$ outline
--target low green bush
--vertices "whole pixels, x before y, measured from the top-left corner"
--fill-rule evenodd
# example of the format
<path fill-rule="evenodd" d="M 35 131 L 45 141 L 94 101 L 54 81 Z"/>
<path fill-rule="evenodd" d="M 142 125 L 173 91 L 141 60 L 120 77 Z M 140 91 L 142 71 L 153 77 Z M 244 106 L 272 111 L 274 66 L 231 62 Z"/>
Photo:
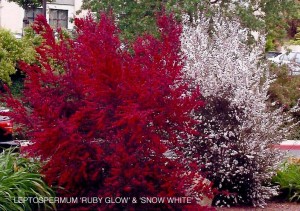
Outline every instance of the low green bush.
<path fill-rule="evenodd" d="M 9 211 L 13 210 L 18 211 L 29 210 L 55 210 L 55 204 L 49 203 L 44 204 L 40 203 L 32 204 L 29 200 L 25 202 L 25 197 L 45 198 L 54 197 L 54 192 L 47 186 L 43 180 L 42 176 L 38 172 L 40 166 L 38 162 L 21 157 L 19 153 L 15 152 L 14 153 L 14 149 L 9 149 L 0 153 L 0 210 L 5 211 Z"/>
<path fill-rule="evenodd" d="M 22 95 L 22 91 L 24 87 L 24 83 L 23 78 L 21 78 L 13 79 L 13 76 L 12 78 L 12 85 L 10 87 L 11 94 L 16 97 L 21 97 Z"/>
<path fill-rule="evenodd" d="M 284 65 L 280 66 L 274 64 L 270 64 L 270 72 L 276 76 L 276 80 L 271 84 L 269 90 L 270 102 L 275 102 L 277 106 L 281 106 L 284 107 L 285 111 L 291 111 L 293 110 L 292 114 L 295 122 L 300 122 L 300 112 L 299 108 L 297 109 L 291 109 L 296 107 L 296 105 L 300 106 L 299 104 L 300 100 L 300 75 L 295 75 L 291 76 L 289 73 L 290 71 L 288 67 Z M 293 130 L 288 138 L 291 139 L 300 139 L 300 123 L 293 128 Z"/>
<path fill-rule="evenodd" d="M 282 168 L 278 171 L 276 176 L 274 176 L 272 180 L 274 184 L 275 184 L 279 185 L 281 192 L 280 196 L 288 199 L 291 201 L 295 201 L 300 202 L 300 164 L 298 163 L 285 163 Z"/>
<path fill-rule="evenodd" d="M 297 103 L 298 99 L 300 99 L 300 76 L 297 75 L 295 76 L 288 75 L 290 71 L 287 66 L 279 66 L 272 64 L 270 66 L 270 70 L 272 73 L 276 75 L 277 79 L 271 85 L 269 91 L 270 96 L 272 101 L 276 101 L 282 105 L 284 105 L 289 108 L 294 107 Z"/>

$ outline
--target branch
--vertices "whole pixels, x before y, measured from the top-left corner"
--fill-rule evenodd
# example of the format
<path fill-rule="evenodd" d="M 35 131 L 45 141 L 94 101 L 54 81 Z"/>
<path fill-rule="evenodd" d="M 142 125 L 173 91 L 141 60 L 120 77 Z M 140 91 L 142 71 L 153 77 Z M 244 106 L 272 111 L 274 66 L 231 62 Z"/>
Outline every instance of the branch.
<path fill-rule="evenodd" d="M 218 0 L 211 0 L 210 3 L 213 4 L 218 3 L 220 1 Z"/>

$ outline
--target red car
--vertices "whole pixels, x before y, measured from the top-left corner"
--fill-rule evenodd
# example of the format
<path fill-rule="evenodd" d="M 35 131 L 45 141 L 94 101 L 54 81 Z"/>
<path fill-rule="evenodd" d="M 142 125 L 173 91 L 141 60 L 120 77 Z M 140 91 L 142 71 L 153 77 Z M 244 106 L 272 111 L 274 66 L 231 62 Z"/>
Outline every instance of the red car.
<path fill-rule="evenodd" d="M 12 120 L 8 116 L 4 116 L 3 113 L 10 111 L 6 108 L 0 107 L 0 142 L 3 141 L 7 141 L 12 140 L 13 124 Z"/>

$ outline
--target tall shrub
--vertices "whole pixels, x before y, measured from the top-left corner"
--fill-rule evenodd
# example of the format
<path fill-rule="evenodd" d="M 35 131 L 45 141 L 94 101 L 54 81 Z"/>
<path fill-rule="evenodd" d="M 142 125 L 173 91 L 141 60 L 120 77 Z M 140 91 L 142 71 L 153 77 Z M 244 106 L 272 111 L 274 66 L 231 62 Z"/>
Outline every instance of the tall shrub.
<path fill-rule="evenodd" d="M 230 19 L 218 15 L 211 18 L 201 17 L 193 23 L 184 25 L 182 39 L 182 48 L 187 58 L 184 70 L 189 78 L 196 79 L 196 84 L 200 86 L 203 96 L 206 100 L 206 106 L 195 112 L 195 116 L 202 121 L 202 125 L 197 126 L 198 130 L 203 131 L 206 136 L 199 136 L 192 141 L 192 146 L 188 149 L 193 151 L 194 156 L 199 156 L 198 160 L 201 170 L 206 172 L 207 176 L 221 192 L 214 199 L 214 205 L 221 205 L 244 204 L 258 206 L 263 206 L 266 200 L 276 193 L 276 188 L 268 186 L 271 178 L 274 174 L 281 157 L 279 152 L 272 147 L 281 142 L 289 130 L 283 126 L 285 119 L 280 110 L 268 110 L 266 103 L 269 84 L 271 80 L 260 58 L 263 52 L 264 44 L 261 40 L 249 46 L 249 30 L 241 26 L 238 20 L 234 18 Z"/>
<path fill-rule="evenodd" d="M 67 196 L 88 197 L 102 196 L 113 197 L 124 196 L 138 199 L 138 204 L 107 204 L 108 208 L 120 208 L 129 207 L 166 208 L 182 206 L 181 204 L 139 204 L 139 197 L 144 196 L 156 197 L 177 196 L 201 197 L 201 194 L 209 194 L 209 186 L 202 184 L 202 177 L 196 172 L 193 164 L 185 159 L 180 150 L 182 140 L 194 132 L 192 126 L 196 122 L 190 118 L 191 111 L 204 105 L 199 99 L 199 91 L 187 92 L 188 84 L 182 81 L 182 56 L 179 52 L 181 27 L 171 18 L 163 15 L 157 20 L 160 30 L 160 39 L 156 39 L 151 36 L 138 37 L 130 51 L 119 42 L 118 31 L 109 17 L 102 15 L 99 23 L 94 21 L 90 16 L 84 19 L 75 19 L 76 34 L 74 39 L 67 38 L 62 34 L 56 39 L 52 30 L 43 18 L 39 17 L 33 26 L 35 31 L 43 37 L 44 41 L 37 49 L 39 65 L 29 65 L 24 63 L 20 66 L 26 74 L 24 96 L 21 101 L 11 98 L 7 98 L 7 104 L 13 108 L 12 115 L 15 121 L 21 123 L 26 130 L 24 131 L 33 144 L 25 149 L 33 155 L 40 156 L 42 160 L 49 161 L 42 169 L 49 184 L 63 187 L 65 191 L 60 191 L 59 195 Z M 99 208 L 100 204 L 86 204 L 82 207 L 90 209 Z"/>

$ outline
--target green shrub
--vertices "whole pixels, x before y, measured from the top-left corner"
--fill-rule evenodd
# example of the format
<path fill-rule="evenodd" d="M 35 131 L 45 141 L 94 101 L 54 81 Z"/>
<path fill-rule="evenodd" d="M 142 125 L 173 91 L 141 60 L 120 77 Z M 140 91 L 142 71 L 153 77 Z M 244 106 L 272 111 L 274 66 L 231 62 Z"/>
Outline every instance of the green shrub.
<path fill-rule="evenodd" d="M 300 202 L 300 164 L 298 163 L 285 163 L 282 168 L 282 169 L 278 171 L 276 176 L 273 177 L 272 182 L 280 186 L 281 193 L 280 196 L 287 198 L 291 201 L 295 201 Z"/>
<path fill-rule="evenodd" d="M 275 39 L 276 38 L 270 35 L 268 35 L 266 40 L 265 49 L 266 52 L 274 50 L 276 50 L 276 46 L 274 42 Z"/>
<path fill-rule="evenodd" d="M 288 67 L 284 66 L 277 66 L 272 64 L 270 67 L 272 72 L 276 74 L 277 78 L 275 82 L 271 84 L 269 91 L 270 93 L 270 97 L 271 97 L 273 101 L 278 101 L 281 105 L 285 105 L 290 108 L 296 105 L 297 101 L 300 97 L 300 76 L 293 76 L 289 75 L 289 71 Z"/>
<path fill-rule="evenodd" d="M 21 97 L 22 95 L 22 91 L 24 87 L 24 83 L 23 78 L 19 77 L 20 78 L 13 79 L 13 76 L 12 78 L 12 85 L 10 86 L 10 90 L 13 96 L 17 97 Z"/>
<path fill-rule="evenodd" d="M 38 172 L 40 167 L 39 163 L 20 156 L 20 154 L 12 151 L 14 149 L 9 149 L 0 153 L 0 210 L 4 211 L 19 210 L 41 210 L 39 209 L 51 210 L 55 209 L 55 204 L 32 204 L 28 201 L 24 201 L 25 197 L 35 197 L 40 198 L 53 197 L 54 193 L 44 182 L 41 175 Z"/>
<path fill-rule="evenodd" d="M 300 27 L 297 27 L 297 32 L 294 37 L 294 40 L 290 40 L 289 43 L 290 44 L 295 45 L 299 45 L 300 43 Z"/>
<path fill-rule="evenodd" d="M 23 61 L 30 62 L 28 63 L 34 62 L 34 58 L 35 52 L 33 47 L 33 43 L 32 39 L 25 37 L 21 39 L 16 39 L 13 34 L 9 31 L 4 29 L 0 29 L 0 80 L 10 85 L 11 85 L 11 80 L 10 75 L 14 74 L 16 71 L 16 66 L 18 62 L 18 61 L 22 60 Z"/>
<path fill-rule="evenodd" d="M 289 71 L 290 71 L 288 67 L 284 65 L 282 66 L 278 66 L 274 64 L 270 64 L 270 69 L 271 73 L 276 75 L 276 80 L 270 85 L 269 92 L 270 98 L 270 102 L 275 102 L 279 106 L 283 106 L 285 109 L 285 111 L 292 111 L 293 117 L 296 122 L 300 121 L 300 110 L 295 107 L 298 103 L 299 108 L 300 96 L 300 75 L 292 75 L 294 76 L 289 75 Z M 289 139 L 300 139 L 300 123 L 294 127 Z M 295 109 L 290 109 L 293 108 Z"/>

